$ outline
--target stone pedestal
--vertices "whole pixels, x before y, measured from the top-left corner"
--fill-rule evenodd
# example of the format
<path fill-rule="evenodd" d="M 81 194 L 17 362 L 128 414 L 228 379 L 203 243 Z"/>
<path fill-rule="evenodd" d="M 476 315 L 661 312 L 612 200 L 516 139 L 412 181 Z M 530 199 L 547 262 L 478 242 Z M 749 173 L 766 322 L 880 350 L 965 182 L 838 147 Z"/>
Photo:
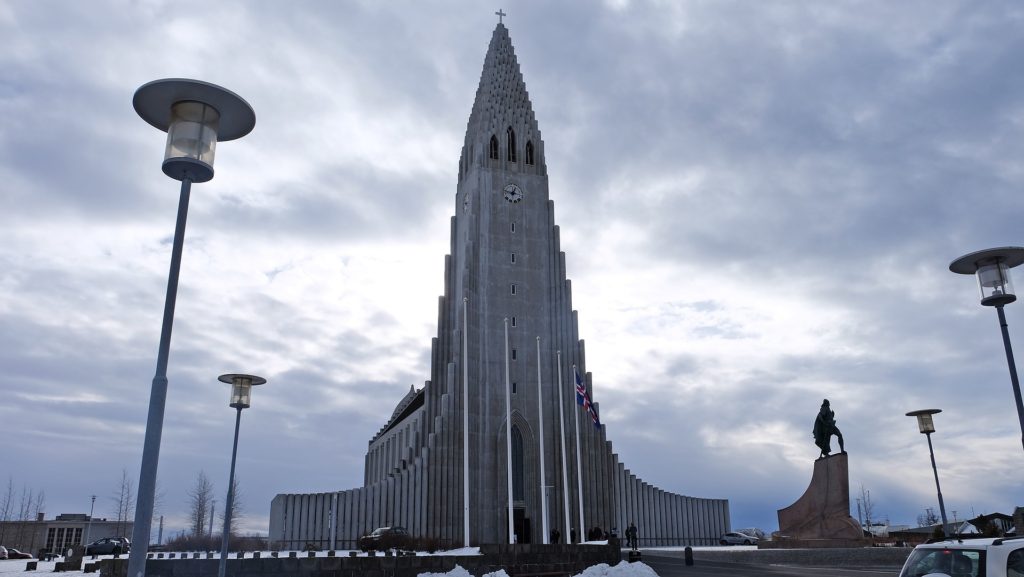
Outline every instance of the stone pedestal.
<path fill-rule="evenodd" d="M 779 531 L 773 534 L 772 542 L 760 542 L 764 548 L 815 548 L 862 547 L 871 545 L 857 521 L 850 516 L 848 457 L 846 452 L 815 460 L 813 475 L 809 486 L 805 492 L 795 503 L 778 511 Z"/>

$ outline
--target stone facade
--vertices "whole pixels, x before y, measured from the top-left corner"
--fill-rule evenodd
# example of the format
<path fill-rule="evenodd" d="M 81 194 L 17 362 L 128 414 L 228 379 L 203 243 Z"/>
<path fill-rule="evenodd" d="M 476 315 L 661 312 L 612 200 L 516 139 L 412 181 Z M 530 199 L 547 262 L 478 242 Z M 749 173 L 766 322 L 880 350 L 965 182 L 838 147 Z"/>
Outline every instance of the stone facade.
<path fill-rule="evenodd" d="M 379 526 L 404 525 L 412 534 L 460 546 L 464 541 L 464 442 L 468 442 L 469 542 L 475 544 L 509 542 L 509 489 L 516 542 L 543 543 L 542 498 L 547 496 L 549 528 L 557 528 L 564 543 L 573 530 L 581 539 L 592 526 L 621 533 L 635 521 L 643 545 L 712 544 L 730 527 L 728 501 L 681 496 L 649 485 L 622 464 L 602 426 L 595 427 L 588 413 L 575 402 L 574 366 L 582 377 L 588 394 L 593 399 L 592 375 L 586 372 L 585 346 L 578 333 L 577 312 L 572 309 L 571 291 L 549 191 L 544 144 L 507 29 L 500 23 L 491 37 L 459 161 L 455 214 L 451 220 L 451 250 L 444 262 L 445 293 L 439 300 L 438 333 L 431 346 L 431 377 L 420 390 L 411 389 L 369 444 L 363 488 L 330 493 L 277 495 L 271 505 L 270 538 L 280 548 L 352 548 L 358 536 Z"/>

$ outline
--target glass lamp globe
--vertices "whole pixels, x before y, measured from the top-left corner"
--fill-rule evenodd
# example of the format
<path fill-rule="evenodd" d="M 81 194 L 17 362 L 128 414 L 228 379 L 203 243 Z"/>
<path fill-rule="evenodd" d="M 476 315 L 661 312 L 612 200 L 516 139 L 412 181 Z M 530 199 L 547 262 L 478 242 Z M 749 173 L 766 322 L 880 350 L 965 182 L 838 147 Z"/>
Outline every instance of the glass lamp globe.
<path fill-rule="evenodd" d="M 164 79 L 150 82 L 139 88 L 134 95 L 133 104 L 139 115 L 150 124 L 168 133 L 162 168 L 165 174 L 177 180 L 188 180 L 198 183 L 209 181 L 214 176 L 213 163 L 217 142 L 237 139 L 249 133 L 255 125 L 255 115 L 251 106 L 235 93 L 213 84 L 190 79 Z"/>
<path fill-rule="evenodd" d="M 1010 275 L 1010 269 L 1024 263 L 1024 248 L 1018 247 L 1002 247 L 979 251 L 962 256 L 951 263 L 949 268 L 953 272 L 963 274 L 972 274 L 976 276 L 980 293 L 981 305 L 999 307 L 1014 302 L 1016 299 Z"/>
<path fill-rule="evenodd" d="M 238 409 L 242 409 L 250 407 L 251 403 L 251 393 L 252 387 L 266 383 L 264 378 L 252 375 L 244 374 L 226 374 L 218 377 L 219 381 L 230 384 L 231 386 L 231 393 L 229 406 Z"/>

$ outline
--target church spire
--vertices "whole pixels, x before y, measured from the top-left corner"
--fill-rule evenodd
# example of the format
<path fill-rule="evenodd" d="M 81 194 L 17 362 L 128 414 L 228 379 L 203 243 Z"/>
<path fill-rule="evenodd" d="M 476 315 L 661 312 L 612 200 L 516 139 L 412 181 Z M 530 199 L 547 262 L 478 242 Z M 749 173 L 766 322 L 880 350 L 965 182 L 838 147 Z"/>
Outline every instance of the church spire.
<path fill-rule="evenodd" d="M 462 159 L 463 173 L 473 166 L 495 166 L 491 161 L 514 162 L 524 167 L 532 166 L 544 173 L 543 148 L 541 136 L 529 97 L 507 28 L 499 22 L 493 32 L 485 59 L 472 111 L 468 122 Z"/>

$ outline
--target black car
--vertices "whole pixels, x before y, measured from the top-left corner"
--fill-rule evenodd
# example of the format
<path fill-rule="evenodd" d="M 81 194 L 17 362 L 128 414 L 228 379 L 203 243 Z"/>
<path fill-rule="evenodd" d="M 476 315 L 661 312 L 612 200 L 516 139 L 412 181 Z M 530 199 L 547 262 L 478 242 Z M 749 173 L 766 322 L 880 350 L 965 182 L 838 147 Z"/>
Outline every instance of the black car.
<path fill-rule="evenodd" d="M 108 537 L 96 541 L 90 544 L 86 548 L 86 555 L 124 554 L 130 552 L 130 543 L 128 539 L 123 537 Z"/>
<path fill-rule="evenodd" d="M 402 527 L 394 526 L 396 527 L 385 527 L 377 528 L 369 534 L 359 538 L 358 543 L 359 549 L 365 552 L 372 550 L 403 549 L 408 549 L 412 544 L 412 538 L 406 529 Z"/>

